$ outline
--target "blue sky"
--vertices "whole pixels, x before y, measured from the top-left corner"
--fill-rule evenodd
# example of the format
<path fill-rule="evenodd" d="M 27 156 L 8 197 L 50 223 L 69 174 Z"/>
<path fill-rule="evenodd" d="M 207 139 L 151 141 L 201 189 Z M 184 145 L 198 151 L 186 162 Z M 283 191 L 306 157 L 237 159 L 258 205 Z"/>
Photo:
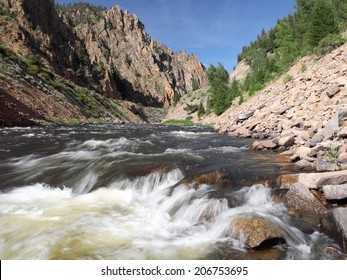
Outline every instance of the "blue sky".
<path fill-rule="evenodd" d="M 214 0 L 210 1 L 204 0 L 103 0 L 85 0 L 85 2 L 109 7 L 119 5 L 123 10 L 128 9 L 130 13 L 135 13 L 146 26 L 146 30 L 152 38 L 161 41 L 173 50 L 178 51 L 187 50 L 189 54 L 197 54 L 200 59 L 207 67 L 211 64 L 223 63 L 226 68 L 230 73 L 237 62 L 237 56 L 241 51 L 243 46 L 248 44 L 256 39 L 262 28 L 268 30 L 276 24 L 277 20 L 294 12 L 295 0 Z M 70 3 L 81 2 L 75 0 L 55 0 L 59 3 Z"/>

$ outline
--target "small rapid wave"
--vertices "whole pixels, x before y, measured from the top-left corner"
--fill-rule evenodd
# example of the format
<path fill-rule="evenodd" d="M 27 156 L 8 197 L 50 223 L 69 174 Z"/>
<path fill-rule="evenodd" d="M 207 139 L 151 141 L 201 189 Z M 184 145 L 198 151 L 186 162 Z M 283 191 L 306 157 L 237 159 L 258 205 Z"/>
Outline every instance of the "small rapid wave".
<path fill-rule="evenodd" d="M 183 138 L 196 138 L 200 137 L 204 135 L 212 135 L 215 133 L 211 132 L 199 132 L 183 131 L 179 130 L 181 131 L 173 131 L 169 132 L 170 135 Z"/>
<path fill-rule="evenodd" d="M 285 238 L 289 247 L 289 256 L 295 258 L 312 258 L 313 239 L 319 238 L 318 232 L 312 236 L 306 235 L 287 223 L 286 208 L 282 205 L 274 202 L 268 189 L 260 185 L 247 188 L 235 193 L 240 201 L 240 206 L 229 208 L 227 199 L 215 199 L 208 197 L 214 187 L 201 184 L 197 189 L 186 183 L 180 183 L 184 176 L 178 168 L 167 173 L 155 173 L 133 179 L 127 179 L 113 182 L 109 185 L 91 192 L 79 195 L 67 186 L 61 189 L 52 188 L 44 184 L 37 184 L 16 189 L 10 192 L 0 194 L 0 238 L 1 242 L 0 255 L 2 259 L 150 259 L 204 258 L 205 255 L 213 254 L 217 244 L 227 242 L 240 251 L 245 248 L 245 236 L 231 236 L 227 234 L 233 221 L 238 218 L 251 215 L 264 218 L 285 231 Z M 93 181 L 92 177 L 84 179 L 88 181 Z"/>

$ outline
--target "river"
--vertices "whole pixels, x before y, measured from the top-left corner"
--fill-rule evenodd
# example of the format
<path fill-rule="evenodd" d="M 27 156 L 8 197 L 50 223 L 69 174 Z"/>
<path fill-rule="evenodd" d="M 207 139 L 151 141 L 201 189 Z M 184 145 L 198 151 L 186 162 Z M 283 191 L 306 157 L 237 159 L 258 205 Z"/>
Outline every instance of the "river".
<path fill-rule="evenodd" d="M 275 163 L 273 153 L 254 152 L 248 148 L 249 141 L 217 134 L 209 127 L 187 127 L 156 125 L 88 125 L 72 127 L 0 128 L 0 259 L 7 259 L 160 259 L 328 259 L 333 257 L 323 249 L 336 244 L 316 228 L 308 232 L 302 230 L 288 213 L 288 209 L 274 196 L 272 189 L 261 184 L 266 181 L 270 181 L 286 171 L 282 164 Z M 285 234 L 285 243 L 280 243 L 267 250 L 253 250 L 246 247 L 244 234 L 229 234 L 232 221 L 244 215 L 262 217 L 274 224 Z"/>

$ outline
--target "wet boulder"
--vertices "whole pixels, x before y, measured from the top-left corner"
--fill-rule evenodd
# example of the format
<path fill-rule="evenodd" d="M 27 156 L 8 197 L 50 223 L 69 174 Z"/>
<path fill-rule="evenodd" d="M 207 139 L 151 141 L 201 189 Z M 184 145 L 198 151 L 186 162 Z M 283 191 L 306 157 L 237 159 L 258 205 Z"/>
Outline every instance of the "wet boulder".
<path fill-rule="evenodd" d="M 232 186 L 233 176 L 232 174 L 227 172 L 221 171 L 215 171 L 217 170 L 198 175 L 192 179 L 191 180 L 187 179 L 184 183 L 193 183 L 194 187 L 197 187 L 204 184 L 207 185 L 212 186 L 219 189 L 220 188 L 228 187 Z"/>
<path fill-rule="evenodd" d="M 328 216 L 322 220 L 322 228 L 324 232 L 325 232 L 335 240 L 337 240 L 337 241 L 344 251 L 345 252 L 347 252 L 347 208 L 344 208 L 340 207 L 329 212 Z"/>
<path fill-rule="evenodd" d="M 230 224 L 226 234 L 228 236 L 239 239 L 244 242 L 247 247 L 254 249 L 260 249 L 265 248 L 272 247 L 279 244 L 285 243 L 284 232 L 282 229 L 269 222 L 269 221 L 261 217 L 246 216 L 242 216 L 234 219 Z"/>

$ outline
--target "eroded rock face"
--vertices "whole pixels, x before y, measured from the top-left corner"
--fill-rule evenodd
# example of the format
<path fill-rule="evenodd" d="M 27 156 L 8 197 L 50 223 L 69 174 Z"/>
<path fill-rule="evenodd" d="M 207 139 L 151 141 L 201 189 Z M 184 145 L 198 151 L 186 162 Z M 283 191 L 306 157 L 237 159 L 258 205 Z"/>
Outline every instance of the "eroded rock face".
<path fill-rule="evenodd" d="M 122 97 L 126 99 L 147 105 L 161 107 L 171 105 L 175 93 L 182 95 L 195 89 L 207 86 L 207 80 L 204 67 L 195 54 L 191 56 L 186 52 L 175 53 L 165 45 L 152 39 L 146 32 L 144 25 L 137 16 L 122 10 L 118 5 L 108 10 L 100 11 L 97 18 L 87 10 L 80 10 L 62 15 L 67 21 L 71 22 L 74 30 L 80 39 L 83 40 L 92 64 L 104 68 L 110 72 L 117 85 Z M 91 20 L 79 21 L 80 16 Z"/>
<path fill-rule="evenodd" d="M 171 106 L 175 93 L 182 95 L 195 89 L 207 86 L 207 79 L 204 66 L 195 55 L 190 55 L 186 52 L 175 53 L 163 44 L 152 39 L 146 32 L 143 23 L 134 15 L 117 7 L 108 10 L 98 9 L 87 4 L 83 8 L 67 10 L 60 10 L 61 14 L 57 13 L 54 0 L 10 0 L 1 2 L 1 7 L 8 13 L 9 17 L 2 19 L 1 25 L 5 27 L 0 30 L 0 41 L 19 53 L 26 54 L 33 53 L 39 56 L 42 63 L 52 71 L 82 86 L 87 87 L 114 99 L 124 99 L 156 107 Z"/>

